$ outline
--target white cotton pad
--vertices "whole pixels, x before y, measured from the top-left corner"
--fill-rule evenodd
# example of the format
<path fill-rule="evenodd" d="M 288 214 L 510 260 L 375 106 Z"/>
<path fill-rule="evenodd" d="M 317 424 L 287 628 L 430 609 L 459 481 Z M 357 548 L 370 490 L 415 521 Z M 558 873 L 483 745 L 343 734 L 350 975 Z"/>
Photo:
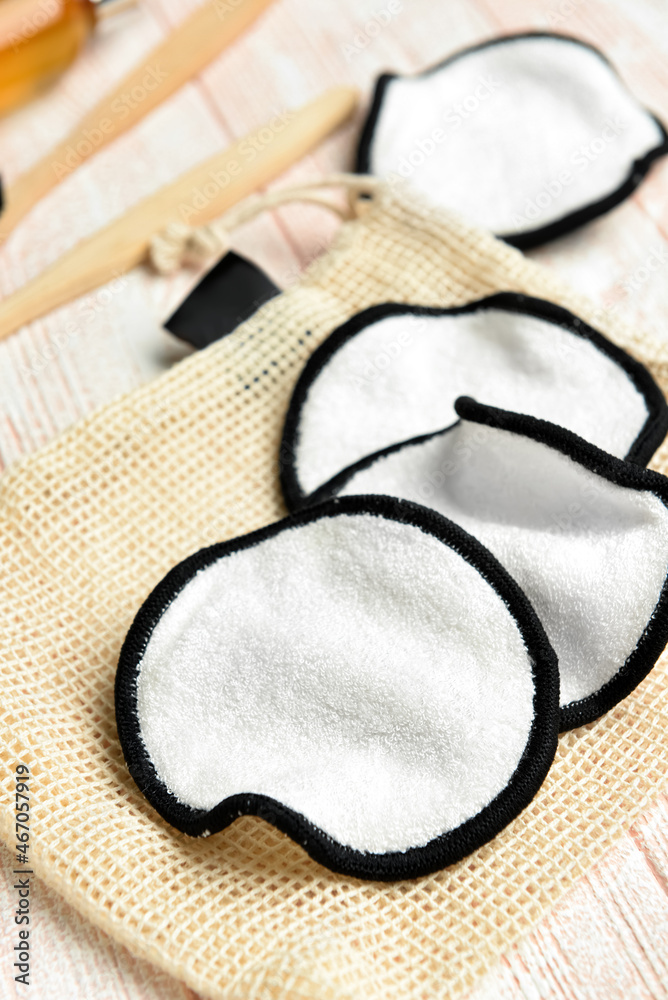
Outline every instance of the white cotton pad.
<path fill-rule="evenodd" d="M 559 427 L 529 417 L 498 411 L 463 398 L 456 405 L 462 420 L 441 433 L 401 445 L 371 458 L 342 473 L 321 494 L 386 494 L 425 504 L 462 526 L 491 551 L 523 589 L 542 622 L 558 658 L 560 675 L 561 729 L 573 728 L 597 718 L 629 693 L 646 676 L 668 641 L 668 479 L 656 473 L 611 457 Z"/>
<path fill-rule="evenodd" d="M 312 354 L 297 384 L 286 419 L 281 452 L 281 484 L 289 509 L 297 509 L 313 491 L 348 466 L 378 450 L 413 437 L 438 431 L 456 419 L 454 404 L 459 395 L 471 395 L 483 403 L 545 419 L 573 431 L 613 455 L 643 463 L 649 460 L 668 430 L 668 407 L 647 369 L 571 313 L 551 303 L 514 293 L 500 293 L 463 307 L 443 309 L 393 304 L 379 305 L 358 314 L 337 330 Z"/>
<path fill-rule="evenodd" d="M 405 178 L 435 203 L 456 210 L 520 248 L 534 246 L 565 233 L 612 208 L 633 192 L 655 158 L 668 152 L 668 137 L 661 123 L 633 98 L 603 55 L 587 44 L 560 35 L 537 33 L 499 38 L 456 54 L 418 77 L 381 76 L 359 146 L 357 170 L 394 179 Z"/>
<path fill-rule="evenodd" d="M 198 552 L 171 571 L 142 607 L 123 646 L 116 682 L 117 723 L 124 754 L 134 779 L 161 816 L 190 835 L 209 835 L 246 813 L 261 816 L 291 836 L 317 860 L 340 873 L 375 879 L 412 878 L 452 863 L 491 838 L 525 807 L 543 781 L 555 753 L 558 724 L 558 673 L 554 654 L 527 598 L 496 560 L 471 537 L 436 513 L 398 499 L 365 497 L 334 500 L 251 534 Z"/>

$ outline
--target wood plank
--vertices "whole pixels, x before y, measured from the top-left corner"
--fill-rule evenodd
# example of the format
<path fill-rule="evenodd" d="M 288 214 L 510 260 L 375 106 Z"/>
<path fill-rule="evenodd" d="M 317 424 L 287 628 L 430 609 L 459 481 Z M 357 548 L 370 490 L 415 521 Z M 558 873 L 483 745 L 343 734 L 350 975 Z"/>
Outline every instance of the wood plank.
<path fill-rule="evenodd" d="M 527 0 L 455 0 L 438 6 L 431 0 L 404 0 L 398 14 L 351 57 L 349 49 L 386 0 L 280 0 L 237 45 L 149 118 L 68 180 L 33 212 L 0 253 L 0 293 L 8 294 L 75 242 L 190 166 L 265 120 L 270 105 L 282 109 L 299 104 L 332 83 L 353 82 L 369 100 L 374 77 L 383 70 L 418 71 L 455 50 L 498 32 L 548 27 L 548 15 L 562 6 L 559 0 L 537 5 Z M 666 1000 L 666 889 L 668 885 L 668 802 L 665 797 L 632 830 L 480 984 L 470 1000 L 605 1000 L 624 995 L 626 1000 Z M 139 268 L 119 286 L 112 285 L 39 321 L 0 346 L 0 464 L 10 464 L 104 401 L 164 371 L 187 352 L 159 324 L 198 278 L 189 270 L 165 280 Z M 668 242 L 668 163 L 657 166 L 632 200 L 584 230 L 532 254 L 605 306 L 615 307 L 627 318 L 668 337 L 668 272 L 662 266 L 643 275 L 649 254 L 660 254 Z M 111 23 L 63 79 L 43 98 L 0 123 L 0 169 L 11 179 L 51 146 L 145 52 L 196 5 L 198 0 L 145 0 L 116 30 Z M 36 972 L 50 1000 L 142 998 L 146 1000 L 196 1000 L 183 986 L 135 959 L 78 917 L 58 898 L 40 886 L 35 897 L 40 956 Z M 570 0 L 573 10 L 555 29 L 591 40 L 611 56 L 636 94 L 668 120 L 668 37 L 665 5 L 645 0 Z M 257 220 L 235 235 L 235 246 L 263 265 L 280 285 L 292 282 L 303 266 L 327 245 L 337 224 L 318 209 L 295 205 Z M 350 166 L 358 124 L 341 131 L 281 180 L 281 185 Z M 16 996 L 7 955 L 11 940 L 10 855 L 0 850 L 0 996 Z"/>
<path fill-rule="evenodd" d="M 3 843 L 0 847 L 0 995 L 3 1000 L 19 1000 L 27 995 L 44 1000 L 153 1000 L 197 1000 L 196 995 L 185 986 L 147 962 L 136 959 L 129 952 L 86 921 L 57 895 L 40 882 L 33 880 L 31 904 L 32 929 L 31 942 L 35 950 L 31 964 L 31 986 L 27 989 L 14 981 L 9 973 L 14 962 L 13 949 L 18 942 L 12 916 L 16 907 L 16 892 L 11 887 L 16 879 L 12 872 L 12 856 Z"/>
<path fill-rule="evenodd" d="M 566 895 L 532 932 L 508 953 L 503 960 L 469 995 L 468 1000 L 536 1000 L 549 997 L 564 1000 L 664 1000 L 668 995 L 668 972 L 666 945 L 668 938 L 668 836 L 668 800 L 665 795 L 659 798 L 652 808 L 599 864 Z"/>

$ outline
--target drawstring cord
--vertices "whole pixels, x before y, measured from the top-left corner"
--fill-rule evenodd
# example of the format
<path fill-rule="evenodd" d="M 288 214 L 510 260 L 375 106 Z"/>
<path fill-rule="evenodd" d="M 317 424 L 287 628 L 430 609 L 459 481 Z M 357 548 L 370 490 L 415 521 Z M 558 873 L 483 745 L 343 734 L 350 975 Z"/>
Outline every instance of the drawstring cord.
<path fill-rule="evenodd" d="M 179 223 L 171 223 L 152 238 L 148 253 L 149 262 L 160 274 L 169 275 L 185 264 L 200 265 L 212 258 L 223 256 L 230 248 L 231 233 L 240 226 L 252 220 L 264 211 L 298 201 L 316 204 L 335 213 L 345 222 L 359 216 L 361 196 L 372 194 L 379 184 L 378 178 L 342 173 L 327 175 L 319 180 L 300 185 L 273 191 L 243 201 L 220 218 L 200 227 L 192 227 Z M 345 189 L 347 205 L 342 206 L 320 193 L 322 188 L 341 187 Z"/>

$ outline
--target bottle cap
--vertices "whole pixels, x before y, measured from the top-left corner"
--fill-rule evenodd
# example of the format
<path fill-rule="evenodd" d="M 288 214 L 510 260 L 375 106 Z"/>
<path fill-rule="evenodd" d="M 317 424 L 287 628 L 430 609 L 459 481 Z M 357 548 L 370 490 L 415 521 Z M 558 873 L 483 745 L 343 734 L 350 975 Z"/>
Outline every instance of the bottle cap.
<path fill-rule="evenodd" d="M 95 9 L 96 19 L 100 20 L 109 16 L 123 11 L 135 6 L 137 0 L 91 0 Z"/>

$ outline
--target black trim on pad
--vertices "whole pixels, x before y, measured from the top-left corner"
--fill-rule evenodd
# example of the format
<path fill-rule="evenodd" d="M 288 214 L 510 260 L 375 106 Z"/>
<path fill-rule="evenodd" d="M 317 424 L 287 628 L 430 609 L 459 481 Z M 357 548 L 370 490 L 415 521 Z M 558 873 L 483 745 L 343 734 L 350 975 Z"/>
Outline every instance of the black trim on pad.
<path fill-rule="evenodd" d="M 115 686 L 117 727 L 121 745 L 132 777 L 149 802 L 166 821 L 191 837 L 220 831 L 242 815 L 258 815 L 291 837 L 317 861 L 336 872 L 352 877 L 385 881 L 417 878 L 455 863 L 494 837 L 530 803 L 546 776 L 556 751 L 559 714 L 559 684 L 556 657 L 542 626 L 525 594 L 492 555 L 466 531 L 426 507 L 391 498 L 370 496 L 335 499 L 244 536 L 200 550 L 172 569 L 146 600 L 132 624 L 121 652 Z M 265 795 L 239 794 L 223 800 L 211 810 L 196 810 L 179 801 L 160 779 L 143 743 L 137 711 L 137 681 L 143 655 L 160 617 L 198 571 L 227 556 L 252 547 L 284 531 L 294 530 L 317 519 L 364 514 L 407 524 L 441 541 L 473 566 L 502 599 L 517 624 L 531 659 L 534 685 L 534 717 L 523 755 L 507 786 L 476 815 L 424 845 L 397 852 L 379 853 L 362 852 L 338 843 L 296 811 Z"/>

